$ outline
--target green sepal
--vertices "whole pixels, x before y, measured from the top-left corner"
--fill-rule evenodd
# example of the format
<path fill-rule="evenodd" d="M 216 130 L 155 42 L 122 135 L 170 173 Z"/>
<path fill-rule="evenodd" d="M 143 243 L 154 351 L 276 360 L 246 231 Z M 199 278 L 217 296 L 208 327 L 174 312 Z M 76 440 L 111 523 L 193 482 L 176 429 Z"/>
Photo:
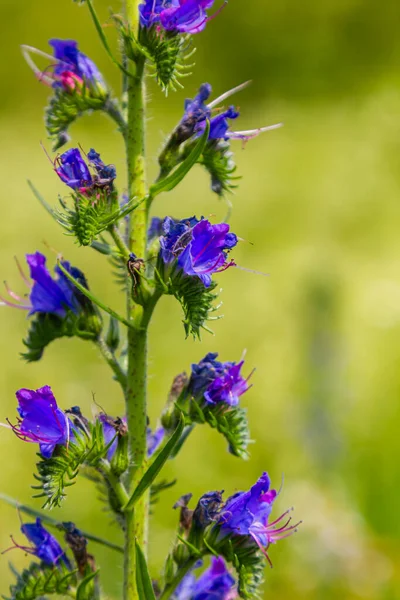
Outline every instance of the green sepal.
<path fill-rule="evenodd" d="M 145 557 L 137 541 L 135 542 L 136 549 L 136 578 L 138 595 L 140 600 L 157 600 L 154 591 L 151 579 L 149 574 L 147 565 Z"/>
<path fill-rule="evenodd" d="M 220 139 L 218 140 L 210 140 L 205 148 L 199 163 L 203 165 L 211 177 L 211 187 L 212 191 L 221 196 L 232 192 L 237 186 L 234 182 L 241 178 L 234 175 L 237 168 L 233 158 L 233 152 L 231 151 L 229 141 Z"/>
<path fill-rule="evenodd" d="M 109 324 L 105 340 L 108 347 L 110 351 L 114 353 L 118 349 L 120 342 L 120 334 L 119 321 L 114 317 L 110 317 Z"/>
<path fill-rule="evenodd" d="M 51 98 L 45 113 L 45 123 L 48 134 L 53 141 L 53 151 L 56 151 L 68 141 L 67 130 L 72 123 L 86 111 L 99 110 L 103 109 L 108 96 L 105 90 L 95 95 L 83 82 L 82 86 L 77 86 L 75 90 L 66 91 L 62 88 L 55 88 L 54 94 Z"/>
<path fill-rule="evenodd" d="M 41 460 L 37 463 L 38 474 L 33 476 L 39 483 L 32 488 L 41 491 L 33 497 L 42 497 L 46 499 L 43 508 L 49 508 L 60 506 L 66 494 L 65 489 L 74 484 L 80 468 L 83 464 L 93 467 L 98 467 L 102 459 L 107 453 L 110 444 L 106 445 L 104 439 L 101 421 L 97 420 L 94 425 L 88 423 L 86 431 L 74 429 L 73 438 L 67 446 L 57 446 L 51 458 L 46 459 L 39 455 Z"/>
<path fill-rule="evenodd" d="M 195 50 L 192 46 L 191 41 L 191 36 L 164 31 L 160 32 L 156 26 L 148 28 L 140 28 L 138 42 L 133 41 L 133 45 L 137 47 L 146 57 L 156 79 L 162 90 L 166 93 L 171 89 L 176 91 L 176 87 L 183 87 L 179 79 L 190 75 L 190 69 L 195 65 L 191 64 L 186 64 L 188 59 L 194 54 Z"/>
<path fill-rule="evenodd" d="M 91 573 L 84 577 L 80 582 L 77 588 L 76 593 L 76 600 L 93 600 L 96 596 L 96 578 L 99 572 L 99 570 Z"/>
<path fill-rule="evenodd" d="M 174 278 L 173 284 L 169 285 L 168 292 L 176 297 L 182 307 L 184 315 L 183 323 L 186 336 L 193 335 L 194 338 L 201 338 L 200 330 L 203 329 L 212 333 L 205 323 L 209 320 L 215 320 L 215 316 L 210 318 L 210 314 L 216 310 L 214 303 L 218 296 L 214 291 L 218 285 L 214 281 L 207 289 L 198 277 L 191 277 L 182 273 L 177 277 Z"/>
<path fill-rule="evenodd" d="M 82 313 L 75 314 L 70 310 L 66 310 L 66 317 L 60 317 L 56 315 L 45 313 L 38 313 L 31 319 L 28 334 L 23 342 L 28 350 L 20 355 L 28 362 L 32 362 L 40 360 L 46 347 L 53 341 L 62 337 L 78 337 L 85 340 L 95 341 L 98 337 L 102 328 L 102 320 L 99 312 L 93 308 L 92 314 Z"/>
<path fill-rule="evenodd" d="M 8 600 L 34 600 L 50 594 L 62 595 L 67 594 L 70 589 L 76 585 L 76 572 L 70 572 L 62 562 L 58 567 L 52 567 L 32 562 L 28 568 L 23 570 L 22 573 L 18 574 L 16 583 L 10 586 L 10 595 Z"/>
<path fill-rule="evenodd" d="M 249 455 L 247 448 L 250 442 L 249 429 L 246 409 L 236 406 L 230 406 L 223 404 L 212 406 L 208 406 L 201 408 L 195 400 L 191 400 L 191 416 L 194 422 L 207 423 L 224 436 L 228 443 L 229 452 L 234 455 L 243 459 L 247 459 Z"/>

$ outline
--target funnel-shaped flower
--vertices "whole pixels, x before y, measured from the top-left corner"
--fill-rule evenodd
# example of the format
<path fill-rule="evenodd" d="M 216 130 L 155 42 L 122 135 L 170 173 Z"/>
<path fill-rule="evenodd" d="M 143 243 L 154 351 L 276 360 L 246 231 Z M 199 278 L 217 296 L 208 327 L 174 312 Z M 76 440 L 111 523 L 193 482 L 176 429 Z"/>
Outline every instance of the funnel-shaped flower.
<path fill-rule="evenodd" d="M 174 33 L 181 33 L 194 34 L 203 31 L 207 23 L 212 17 L 208 16 L 207 11 L 214 4 L 214 0 L 146 0 L 139 6 L 140 20 L 141 26 L 147 28 L 159 23 L 164 30 Z"/>
<path fill-rule="evenodd" d="M 277 496 L 277 491 L 270 488 L 270 478 L 265 471 L 252 488 L 248 491 L 236 493 L 228 499 L 220 513 L 218 524 L 220 541 L 229 536 L 233 542 L 235 537 L 245 538 L 256 543 L 268 559 L 267 550 L 270 545 L 290 535 L 295 532 L 299 523 L 291 525 L 291 519 L 288 515 L 288 510 L 274 521 L 268 522 L 272 510 L 273 504 Z"/>
<path fill-rule="evenodd" d="M 218 353 L 209 353 L 197 364 L 192 364 L 192 372 L 189 384 L 189 389 L 194 397 L 203 396 L 206 402 L 211 405 L 223 403 L 233 406 L 237 406 L 241 395 L 245 393 L 249 388 L 248 379 L 243 378 L 241 374 L 241 369 L 244 363 L 243 360 L 238 363 L 230 362 L 221 362 L 217 360 Z"/>
<path fill-rule="evenodd" d="M 52 39 L 48 42 L 53 48 L 55 60 L 57 61 L 54 68 L 54 74 L 55 80 L 52 86 L 59 87 L 67 87 L 71 84 L 71 80 L 76 83 L 80 81 L 93 92 L 105 94 L 106 87 L 102 76 L 95 63 L 79 50 L 77 42 L 73 40 Z"/>
<path fill-rule="evenodd" d="M 111 191 L 113 187 L 113 182 L 116 177 L 116 170 L 114 165 L 106 165 L 101 159 L 99 154 L 93 148 L 87 153 L 88 165 L 84 160 L 80 151 L 78 148 L 71 148 L 56 158 L 55 163 L 55 171 L 62 181 L 69 187 L 76 191 L 86 195 L 96 194 L 99 189 L 107 188 Z M 94 172 L 90 172 L 89 165 Z"/>
<path fill-rule="evenodd" d="M 57 445 L 66 446 L 71 438 L 71 423 L 63 411 L 58 408 L 57 403 L 50 386 L 45 386 L 36 390 L 25 389 L 21 389 L 16 392 L 16 396 L 18 401 L 18 412 L 20 417 L 17 424 L 11 428 L 21 440 L 39 444 L 41 454 L 47 459 L 51 457 Z"/>
<path fill-rule="evenodd" d="M 26 536 L 29 541 L 33 544 L 34 548 L 22 548 L 26 551 L 36 556 L 47 565 L 51 566 L 55 566 L 62 562 L 70 569 L 71 566 L 62 548 L 54 536 L 51 535 L 43 526 L 40 519 L 38 517 L 34 523 L 23 524 L 21 528 L 22 533 Z"/>

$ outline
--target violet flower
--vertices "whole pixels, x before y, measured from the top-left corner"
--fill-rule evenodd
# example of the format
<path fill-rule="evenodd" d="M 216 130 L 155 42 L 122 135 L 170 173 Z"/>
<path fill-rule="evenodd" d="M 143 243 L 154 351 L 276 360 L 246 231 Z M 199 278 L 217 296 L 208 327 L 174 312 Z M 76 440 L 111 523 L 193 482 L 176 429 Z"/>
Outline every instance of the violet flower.
<path fill-rule="evenodd" d="M 140 20 L 141 26 L 147 28 L 157 25 L 162 27 L 166 31 L 177 34 L 194 34 L 203 31 L 206 26 L 207 22 L 218 14 L 220 10 L 210 17 L 206 12 L 214 5 L 214 0 L 146 0 L 139 6 Z"/>
<path fill-rule="evenodd" d="M 238 363 L 230 362 L 226 362 L 222 363 L 217 360 L 218 353 L 209 353 L 197 364 L 192 364 L 192 372 L 189 384 L 189 390 L 195 397 L 202 396 L 209 405 L 216 405 L 222 403 L 232 406 L 238 406 L 240 397 L 250 388 L 248 381 L 250 376 L 246 379 L 243 378 L 240 372 L 245 360 L 243 360 Z"/>
<path fill-rule="evenodd" d="M 69 568 L 71 568 L 70 563 L 65 553 L 55 537 L 50 534 L 43 526 L 40 519 L 38 517 L 35 523 L 23 524 L 21 528 L 21 531 L 34 546 L 34 548 L 21 547 L 16 545 L 18 547 L 29 553 L 34 555 L 47 565 L 52 566 L 59 565 L 61 561 Z"/>
<path fill-rule="evenodd" d="M 59 155 L 55 162 L 56 167 L 55 171 L 60 178 L 67 186 L 80 193 L 87 194 L 92 192 L 96 193 L 97 189 L 105 187 L 112 189 L 113 185 L 113 181 L 116 177 L 116 170 L 114 165 L 107 165 L 101 160 L 100 155 L 93 148 L 87 153 L 88 165 L 83 158 L 78 148 L 72 148 Z M 93 175 L 89 169 L 89 165 L 95 170 Z"/>
<path fill-rule="evenodd" d="M 63 411 L 58 408 L 57 403 L 50 386 L 45 386 L 36 390 L 24 389 L 17 390 L 16 395 L 18 402 L 18 412 L 20 417 L 17 424 L 10 426 L 18 438 L 24 441 L 39 444 L 40 451 L 44 458 L 49 459 L 58 445 L 67 446 L 71 438 L 71 430 L 73 426 Z"/>
<path fill-rule="evenodd" d="M 67 278 L 57 265 L 54 270 L 57 277 L 53 278 L 46 266 L 46 257 L 39 252 L 32 254 L 27 254 L 26 258 L 30 271 L 31 282 L 25 275 L 17 262 L 22 278 L 29 289 L 29 298 L 22 298 L 10 290 L 6 283 L 6 289 L 9 295 L 20 304 L 12 302 L 0 297 L 0 301 L 5 305 L 22 309 L 29 310 L 29 316 L 38 313 L 53 314 L 61 318 L 65 317 L 68 310 L 77 314 L 81 308 L 79 301 L 79 296 L 76 288 Z M 71 266 L 69 262 L 62 261 L 63 266 L 73 277 L 81 282 L 87 287 L 87 283 L 83 274 L 79 269 Z"/>
<path fill-rule="evenodd" d="M 235 588 L 235 580 L 229 571 L 223 558 L 212 556 L 210 567 L 203 572 L 197 580 L 192 571 L 186 576 L 179 585 L 173 597 L 173 600 L 232 600 L 238 597 Z"/>
<path fill-rule="evenodd" d="M 105 98 L 107 94 L 106 84 L 100 72 L 94 62 L 78 49 L 78 43 L 74 40 L 64 40 L 56 38 L 48 40 L 53 49 L 54 57 L 33 47 L 23 45 L 22 50 L 25 58 L 29 65 L 33 70 L 39 80 L 55 88 L 60 88 L 69 92 L 82 92 L 83 88 L 87 88 L 92 96 L 100 98 Z M 31 54 L 36 54 L 51 60 L 50 67 L 43 71 L 38 68 L 32 58 Z"/>
<path fill-rule="evenodd" d="M 296 531 L 299 524 L 291 525 L 292 518 L 288 516 L 290 510 L 286 511 L 280 517 L 269 523 L 269 519 L 273 505 L 278 493 L 275 489 L 270 489 L 270 478 L 265 471 L 251 489 L 244 492 L 238 492 L 230 497 L 226 502 L 220 513 L 216 527 L 219 527 L 218 539 L 222 540 L 228 537 L 234 542 L 234 538 L 248 538 L 249 543 L 254 543 L 261 549 L 270 563 L 267 552 L 268 546 L 292 534 Z"/>

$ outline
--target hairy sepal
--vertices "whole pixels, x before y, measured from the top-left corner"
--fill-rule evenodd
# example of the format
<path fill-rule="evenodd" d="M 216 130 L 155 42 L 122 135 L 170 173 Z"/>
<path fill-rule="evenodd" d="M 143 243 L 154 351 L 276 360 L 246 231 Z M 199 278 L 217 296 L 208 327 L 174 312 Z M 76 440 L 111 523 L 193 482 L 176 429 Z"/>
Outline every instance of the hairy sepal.
<path fill-rule="evenodd" d="M 17 579 L 16 583 L 10 586 L 10 597 L 6 600 L 34 600 L 41 597 L 55 594 L 60 595 L 64 595 L 68 593 L 70 589 L 76 585 L 76 573 L 68 570 L 62 563 L 57 567 L 51 567 L 32 562 L 29 567 L 17 575 Z"/>
<path fill-rule="evenodd" d="M 83 465 L 96 468 L 100 466 L 101 460 L 106 456 L 108 448 L 104 441 L 102 426 L 99 420 L 94 425 L 88 424 L 86 431 L 74 429 L 73 438 L 66 447 L 57 446 L 52 457 L 48 459 L 44 459 L 39 455 L 41 459 L 37 464 L 38 474 L 34 477 L 39 483 L 32 488 L 41 492 L 34 497 L 42 497 L 46 499 L 43 508 L 52 508 L 61 505 L 62 501 L 66 495 L 66 488 L 74 484 L 80 468 Z"/>
<path fill-rule="evenodd" d="M 170 89 L 175 91 L 177 87 L 183 87 L 179 80 L 184 77 L 191 75 L 189 71 L 194 65 L 185 63 L 194 53 L 195 49 L 191 47 L 191 36 L 179 34 L 158 30 L 156 26 L 149 28 L 140 28 L 138 45 L 145 55 L 157 81 L 162 90 L 167 94 Z"/>
<path fill-rule="evenodd" d="M 66 316 L 62 318 L 55 315 L 44 313 L 38 313 L 31 319 L 28 334 L 26 338 L 23 342 L 27 348 L 26 352 L 22 353 L 22 357 L 28 362 L 35 362 L 42 358 L 45 348 L 54 340 L 64 337 L 78 337 L 82 339 L 96 341 L 101 330 L 101 317 L 99 312 L 93 306 L 93 311 L 91 315 L 82 313 L 76 314 L 69 310 L 67 311 Z"/>
<path fill-rule="evenodd" d="M 93 96 L 92 92 L 83 84 L 81 87 L 67 91 L 61 88 L 56 88 L 47 108 L 45 114 L 45 120 L 46 128 L 50 138 L 53 142 L 53 151 L 57 150 L 64 145 L 68 141 L 69 137 L 67 133 L 69 127 L 74 121 L 87 111 L 102 110 L 108 97 L 107 93 L 101 94 L 97 96 Z"/>
<path fill-rule="evenodd" d="M 199 162 L 203 165 L 209 174 L 211 179 L 211 187 L 212 191 L 221 196 L 232 192 L 237 186 L 234 182 L 241 178 L 234 175 L 237 168 L 233 158 L 233 154 L 231 150 L 229 141 L 221 140 L 210 140 L 206 146 Z"/>

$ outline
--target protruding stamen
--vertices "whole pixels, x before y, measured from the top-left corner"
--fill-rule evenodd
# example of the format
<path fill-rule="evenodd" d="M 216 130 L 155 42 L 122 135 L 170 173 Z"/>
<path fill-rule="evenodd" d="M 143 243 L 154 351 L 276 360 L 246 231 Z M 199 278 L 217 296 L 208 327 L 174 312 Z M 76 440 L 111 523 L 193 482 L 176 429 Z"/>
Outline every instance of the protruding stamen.
<path fill-rule="evenodd" d="M 272 125 L 259 128 L 251 130 L 238 131 L 232 132 L 228 132 L 227 135 L 232 139 L 239 139 L 248 140 L 258 136 L 261 133 L 277 129 L 283 127 L 284 123 L 278 123 Z"/>
<path fill-rule="evenodd" d="M 16 263 L 18 270 L 24 282 L 27 286 L 28 288 L 32 288 L 32 282 L 30 281 L 29 280 L 25 274 L 19 261 L 17 257 L 15 256 L 14 255 L 14 259 Z"/>
<path fill-rule="evenodd" d="M 31 309 L 31 306 L 21 305 L 13 303 L 5 299 L 1 296 L 0 297 L 0 303 L 3 305 L 10 306 L 8 307 L 16 308 L 24 310 L 28 310 Z"/>
<path fill-rule="evenodd" d="M 248 87 L 252 82 L 252 80 L 249 80 L 229 90 L 215 99 L 206 106 L 211 109 L 215 107 L 224 101 L 228 98 L 237 93 Z"/>
<path fill-rule="evenodd" d="M 26 45 L 21 45 L 22 53 L 27 63 L 33 71 L 38 79 L 43 82 L 51 86 L 54 82 L 54 78 L 46 75 L 37 67 L 36 63 L 32 60 L 31 54 L 36 54 L 51 60 L 52 63 L 56 62 L 60 62 L 51 55 L 44 52 L 36 48 Z"/>
<path fill-rule="evenodd" d="M 7 293 L 14 299 L 19 302 L 23 302 L 24 299 L 19 296 L 14 292 L 10 289 L 6 281 L 2 282 L 4 283 Z"/>

